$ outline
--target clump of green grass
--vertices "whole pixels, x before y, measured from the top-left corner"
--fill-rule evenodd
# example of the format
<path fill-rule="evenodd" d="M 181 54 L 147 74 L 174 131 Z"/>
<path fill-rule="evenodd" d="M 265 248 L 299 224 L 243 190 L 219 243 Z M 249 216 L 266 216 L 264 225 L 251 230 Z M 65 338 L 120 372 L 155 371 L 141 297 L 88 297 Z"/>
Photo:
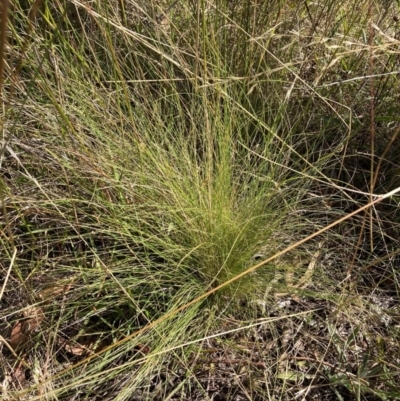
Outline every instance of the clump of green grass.
<path fill-rule="evenodd" d="M 261 265 L 257 270 L 235 281 L 259 257 L 267 259 L 373 199 L 371 188 L 388 192 L 398 184 L 393 174 L 389 183 L 378 174 L 399 167 L 382 161 L 379 169 L 369 170 L 370 158 L 356 154 L 356 143 L 371 127 L 365 116 L 365 71 L 372 57 L 378 58 L 375 73 L 383 75 L 377 92 L 374 113 L 388 123 L 381 129 L 388 139 L 378 139 L 375 152 L 389 158 L 392 152 L 379 149 L 388 143 L 399 146 L 390 124 L 397 118 L 391 105 L 397 83 L 397 75 L 385 75 L 394 63 L 395 51 L 389 36 L 389 11 L 382 14 L 373 57 L 364 39 L 370 3 L 313 5 L 207 2 L 195 4 L 123 4 L 119 2 L 58 2 L 51 4 L 37 2 L 15 5 L 10 18 L 9 46 L 4 57 L 16 61 L 14 69 L 7 65 L 3 89 L 4 125 L 9 132 L 4 145 L 3 219 L 6 234 L 1 239 L 5 253 L 1 263 L 9 268 L 3 294 L 11 339 L 21 319 L 33 323 L 33 311 L 44 314 L 36 331 L 28 331 L 29 342 L 12 347 L 6 363 L 21 384 L 9 383 L 8 396 L 65 399 L 76 397 L 126 399 L 213 398 L 201 376 L 213 363 L 202 356 L 208 346 L 219 347 L 215 332 L 230 332 L 233 324 L 243 321 L 242 337 L 234 338 L 232 349 L 245 341 L 249 350 L 264 346 L 253 326 L 269 327 L 261 334 L 275 342 L 276 353 L 262 353 L 264 373 L 248 372 L 249 382 L 240 390 L 255 400 L 313 391 L 321 383 L 330 384 L 340 400 L 340 391 L 360 399 L 370 392 L 383 399 L 395 396 L 397 346 L 392 344 L 392 357 L 363 347 L 379 330 L 381 339 L 398 336 L 392 326 L 368 328 L 367 319 L 377 313 L 370 293 L 385 293 L 380 283 L 391 278 L 390 294 L 398 290 L 395 268 L 376 282 L 372 271 L 366 280 L 365 268 L 388 257 L 395 267 L 389 248 L 397 246 L 399 240 L 392 235 L 399 223 L 393 204 L 347 222 L 288 253 L 286 258 Z M 286 333 L 320 336 L 324 354 L 288 357 Z M 283 296 L 309 304 L 309 311 L 294 310 L 294 319 L 305 331 L 294 331 L 290 323 L 261 323 L 255 319 L 268 317 L 282 322 L 290 312 L 275 307 Z M 313 310 L 322 307 L 315 299 L 327 306 L 326 319 Z M 389 315 L 399 306 L 378 306 Z M 336 373 L 331 366 L 338 354 L 341 362 Z M 349 365 L 358 367 L 357 374 L 347 371 Z M 370 139 L 361 145 L 365 151 L 371 145 Z M 218 371 L 210 375 L 223 383 Z M 344 327 L 343 314 L 352 328 Z M 306 364 L 311 373 L 300 373 Z M 304 287 L 296 287 L 307 276 Z M 391 213 L 392 223 L 384 222 Z M 310 381 L 303 385 L 300 376 Z M 315 321 L 324 328 L 316 330 Z"/>

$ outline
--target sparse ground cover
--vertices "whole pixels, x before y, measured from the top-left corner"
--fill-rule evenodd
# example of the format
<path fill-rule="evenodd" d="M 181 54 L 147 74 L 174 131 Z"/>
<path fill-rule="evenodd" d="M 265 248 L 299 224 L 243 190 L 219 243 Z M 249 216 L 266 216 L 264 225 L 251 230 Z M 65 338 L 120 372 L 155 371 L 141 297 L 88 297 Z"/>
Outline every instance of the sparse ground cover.
<path fill-rule="evenodd" d="M 399 288 L 400 244 L 400 175 L 399 78 L 400 10 L 398 2 L 225 1 L 171 2 L 26 0 L 2 3 L 1 93 L 2 97 L 0 302 L 1 382 L 3 400 L 400 400 L 400 311 Z"/>

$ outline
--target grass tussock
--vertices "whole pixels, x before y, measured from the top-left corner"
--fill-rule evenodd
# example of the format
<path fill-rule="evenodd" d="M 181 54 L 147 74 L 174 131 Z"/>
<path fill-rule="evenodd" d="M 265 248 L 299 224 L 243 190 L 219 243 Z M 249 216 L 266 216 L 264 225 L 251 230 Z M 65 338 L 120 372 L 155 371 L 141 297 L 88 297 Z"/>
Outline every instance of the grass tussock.
<path fill-rule="evenodd" d="M 400 221 L 398 209 L 400 184 L 398 106 L 399 9 L 397 2 L 308 2 L 208 1 L 196 2 L 54 1 L 2 2 L 1 81 L 2 123 L 0 201 L 1 237 L 0 275 L 2 387 L 5 400 L 296 400 L 386 400 L 399 398 L 399 269 Z"/>

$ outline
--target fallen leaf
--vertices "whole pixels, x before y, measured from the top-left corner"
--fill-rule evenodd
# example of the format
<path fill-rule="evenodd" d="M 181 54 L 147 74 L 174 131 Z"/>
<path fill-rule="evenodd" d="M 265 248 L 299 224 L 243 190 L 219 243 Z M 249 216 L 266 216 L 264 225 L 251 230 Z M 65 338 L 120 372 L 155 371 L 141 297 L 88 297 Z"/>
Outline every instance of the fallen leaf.
<path fill-rule="evenodd" d="M 19 364 L 14 370 L 12 374 L 14 381 L 16 381 L 20 386 L 26 381 L 26 377 L 25 374 L 26 368 L 21 364 Z"/>
<path fill-rule="evenodd" d="M 15 323 L 11 331 L 9 342 L 10 346 L 15 350 L 22 347 L 28 343 L 30 336 L 40 325 L 44 319 L 44 315 L 42 309 L 36 307 L 32 307 L 25 310 L 23 314 L 28 318 L 19 321 Z"/>

